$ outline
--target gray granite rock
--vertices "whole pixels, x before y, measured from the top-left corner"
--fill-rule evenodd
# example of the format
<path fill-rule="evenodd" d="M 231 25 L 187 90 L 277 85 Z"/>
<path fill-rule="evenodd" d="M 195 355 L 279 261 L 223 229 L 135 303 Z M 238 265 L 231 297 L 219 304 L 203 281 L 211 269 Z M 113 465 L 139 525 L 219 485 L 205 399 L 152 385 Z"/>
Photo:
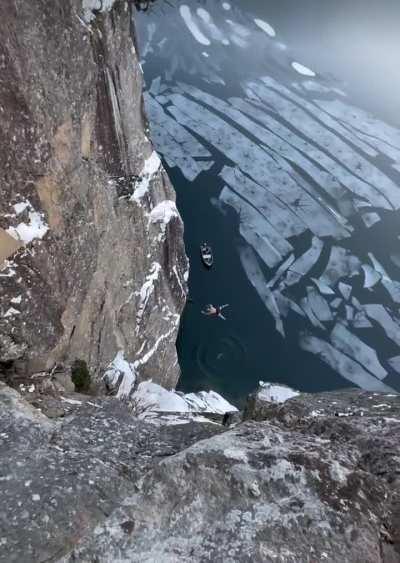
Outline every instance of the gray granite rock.
<path fill-rule="evenodd" d="M 400 490 L 399 486 L 400 436 L 400 397 L 380 394 L 368 395 L 356 391 L 309 396 L 301 395 L 282 404 L 271 404 L 270 414 L 261 421 L 249 420 L 227 432 L 199 442 L 178 454 L 161 462 L 139 481 L 137 491 L 108 519 L 83 541 L 62 561 L 101 562 L 115 561 L 146 562 L 283 562 L 392 563 L 400 561 Z"/>
<path fill-rule="evenodd" d="M 57 362 L 67 365 L 77 358 L 85 360 L 95 376 L 99 378 L 120 350 L 128 362 L 135 363 L 138 379 L 150 378 L 168 387 L 175 387 L 179 374 L 175 345 L 180 315 L 185 301 L 187 261 L 184 251 L 182 222 L 174 206 L 174 192 L 166 175 L 153 152 L 142 102 L 142 75 L 135 47 L 131 18 L 131 3 L 120 0 L 102 2 L 82 0 L 3 0 L 0 5 L 0 106 L 2 126 L 0 132 L 0 369 L 24 361 L 23 371 L 35 372 L 52 366 Z"/>
<path fill-rule="evenodd" d="M 189 422 L 172 426 L 160 426 L 135 419 L 123 403 L 115 399 L 95 399 L 78 395 L 70 395 L 60 399 L 42 397 L 43 411 L 51 415 L 56 408 L 64 410 L 63 418 L 50 419 L 29 404 L 15 391 L 0 383 L 0 562 L 17 563 L 54 561 L 74 546 L 77 541 L 111 513 L 128 496 L 134 493 L 136 480 L 145 475 L 155 464 L 197 441 L 221 431 L 221 427 L 213 424 Z"/>

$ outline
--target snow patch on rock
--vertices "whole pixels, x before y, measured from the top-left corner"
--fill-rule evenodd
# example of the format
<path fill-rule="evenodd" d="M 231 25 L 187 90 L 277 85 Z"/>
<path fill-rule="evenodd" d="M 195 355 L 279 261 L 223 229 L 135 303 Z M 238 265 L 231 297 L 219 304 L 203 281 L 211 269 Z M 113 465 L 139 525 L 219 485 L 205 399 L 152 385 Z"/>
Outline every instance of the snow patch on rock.
<path fill-rule="evenodd" d="M 118 353 L 107 369 L 104 375 L 104 378 L 109 385 L 115 388 L 118 384 L 117 398 L 121 398 L 128 397 L 132 390 L 136 381 L 136 372 L 134 364 L 129 363 L 124 357 L 124 353 L 121 349 Z"/>
<path fill-rule="evenodd" d="M 282 403 L 293 397 L 298 396 L 299 392 L 285 385 L 259 381 L 259 389 L 257 393 L 258 398 L 265 401 L 270 402 Z"/>
<path fill-rule="evenodd" d="M 234 412 L 238 409 L 232 405 L 216 392 L 212 391 L 207 392 L 191 393 L 186 395 L 165 389 L 159 385 L 154 383 L 151 380 L 140 383 L 136 391 L 133 393 L 132 398 L 138 400 L 145 406 L 147 405 L 149 412 L 169 412 L 192 413 L 198 413 L 205 412 L 221 414 L 228 412 Z"/>
<path fill-rule="evenodd" d="M 142 170 L 140 174 L 140 179 L 131 198 L 138 203 L 145 196 L 148 191 L 151 181 L 154 176 L 159 170 L 161 166 L 161 161 L 157 153 L 153 151 L 149 158 L 145 162 Z"/>

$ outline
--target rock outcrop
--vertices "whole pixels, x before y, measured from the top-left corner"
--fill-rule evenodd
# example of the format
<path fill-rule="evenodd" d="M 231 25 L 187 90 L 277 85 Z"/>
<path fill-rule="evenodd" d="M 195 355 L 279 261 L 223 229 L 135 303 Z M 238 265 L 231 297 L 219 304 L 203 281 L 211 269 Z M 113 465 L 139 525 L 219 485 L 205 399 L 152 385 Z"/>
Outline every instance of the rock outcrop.
<path fill-rule="evenodd" d="M 98 563 L 114 561 L 145 562 L 252 562 L 313 563 L 322 561 L 340 563 L 395 563 L 400 561 L 400 396 L 352 391 L 296 396 L 281 404 L 265 399 L 265 387 L 257 401 L 251 401 L 246 411 L 246 420 L 228 429 L 194 413 L 166 413 L 156 417 L 140 411 L 140 405 L 122 403 L 114 398 L 92 398 L 74 394 L 37 395 L 27 392 L 31 405 L 15 391 L 0 383 L 0 502 L 3 509 L 0 525 L 0 561 L 32 563 L 48 561 Z"/>
<path fill-rule="evenodd" d="M 0 251 L 0 366 L 27 373 L 50 368 L 57 363 L 69 365 L 75 357 L 84 360 L 98 377 L 116 360 L 130 366 L 128 370 L 118 371 L 113 380 L 117 386 L 123 377 L 128 390 L 136 375 L 141 380 L 150 378 L 167 387 L 175 387 L 179 374 L 175 342 L 186 291 L 187 263 L 183 245 L 181 220 L 175 206 L 172 187 L 147 136 L 147 125 L 142 105 L 142 75 L 135 47 L 130 4 L 123 0 L 60 0 L 54 1 L 3 0 L 0 7 Z"/>
<path fill-rule="evenodd" d="M 122 503 L 124 498 L 135 493 L 135 483 L 159 461 L 178 452 L 195 442 L 221 431 L 221 426 L 203 421 L 202 423 L 188 420 L 184 424 L 163 425 L 146 422 L 135 417 L 128 406 L 113 398 L 91 398 L 82 396 L 44 397 L 38 403 L 46 414 L 60 418 L 51 419 L 29 404 L 15 391 L 0 383 L 0 502 L 1 506 L 0 529 L 0 561 L 6 563 L 20 563 L 54 561 L 70 550 L 84 533 L 88 533 Z M 122 529 L 129 531 L 132 523 L 125 523 Z"/>
<path fill-rule="evenodd" d="M 137 491 L 66 558 L 64 562 L 80 561 L 181 562 L 259 562 L 312 563 L 321 561 L 343 563 L 394 563 L 400 560 L 400 485 L 399 480 L 400 438 L 400 397 L 354 391 L 319 395 L 301 395 L 280 405 L 276 403 L 265 404 L 261 421 L 249 420 L 226 432 L 202 441 L 159 463 L 137 483 Z M 129 530 L 123 528 L 126 521 L 131 523 Z M 255 417 L 260 419 L 260 412 L 252 411 Z"/>

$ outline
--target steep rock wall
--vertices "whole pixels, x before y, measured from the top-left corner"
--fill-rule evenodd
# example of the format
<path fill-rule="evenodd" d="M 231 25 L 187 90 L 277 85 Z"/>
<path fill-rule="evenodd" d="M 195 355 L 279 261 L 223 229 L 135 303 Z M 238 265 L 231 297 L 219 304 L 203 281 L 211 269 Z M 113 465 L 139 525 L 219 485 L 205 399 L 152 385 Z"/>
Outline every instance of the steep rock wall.
<path fill-rule="evenodd" d="M 186 294 L 187 265 L 182 236 L 182 223 L 175 206 L 172 187 L 146 134 L 147 126 L 142 104 L 142 75 L 134 43 L 130 4 L 124 1 L 70 0 L 45 1 L 5 0 L 0 4 L 0 311 L 0 362 L 28 372 L 48 368 L 58 362 L 67 364 L 75 358 L 84 359 L 97 375 L 102 374 L 117 356 L 117 365 L 128 365 L 128 388 L 135 374 L 141 379 L 151 378 L 168 387 L 175 386 L 179 373 L 174 342 Z M 116 383 L 121 381 L 123 370 L 114 377 Z"/>

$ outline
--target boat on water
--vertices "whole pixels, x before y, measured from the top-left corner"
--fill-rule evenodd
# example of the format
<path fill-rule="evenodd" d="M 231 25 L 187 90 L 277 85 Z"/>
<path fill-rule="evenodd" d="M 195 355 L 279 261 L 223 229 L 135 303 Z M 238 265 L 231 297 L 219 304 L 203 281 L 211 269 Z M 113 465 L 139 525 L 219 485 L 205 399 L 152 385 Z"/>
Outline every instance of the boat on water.
<path fill-rule="evenodd" d="M 206 243 L 202 243 L 200 247 L 201 257 L 202 260 L 204 264 L 207 268 L 211 268 L 213 264 L 214 258 L 213 260 L 213 255 L 211 246 Z"/>

